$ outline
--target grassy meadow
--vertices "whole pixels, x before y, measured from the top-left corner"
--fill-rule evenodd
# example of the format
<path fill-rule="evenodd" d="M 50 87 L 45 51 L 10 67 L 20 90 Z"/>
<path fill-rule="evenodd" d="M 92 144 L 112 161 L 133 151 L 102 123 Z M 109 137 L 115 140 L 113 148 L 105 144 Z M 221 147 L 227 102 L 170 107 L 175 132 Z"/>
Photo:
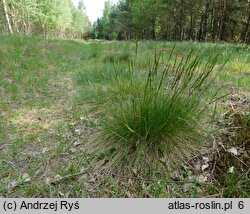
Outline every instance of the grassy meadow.
<path fill-rule="evenodd" d="M 250 157 L 250 106 L 249 102 L 250 86 L 250 47 L 243 45 L 184 42 L 140 41 L 94 41 L 45 40 L 39 37 L 10 36 L 2 34 L 0 38 L 0 197 L 211 197 L 250 197 L 249 171 Z"/>

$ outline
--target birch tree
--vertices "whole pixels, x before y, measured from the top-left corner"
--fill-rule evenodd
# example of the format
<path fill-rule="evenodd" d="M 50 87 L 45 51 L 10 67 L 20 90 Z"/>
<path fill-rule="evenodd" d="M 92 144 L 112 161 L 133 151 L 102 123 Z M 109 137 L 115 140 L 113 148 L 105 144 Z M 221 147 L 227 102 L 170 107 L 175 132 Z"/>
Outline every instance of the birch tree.
<path fill-rule="evenodd" d="M 6 1 L 7 0 L 2 0 L 4 11 L 5 16 L 6 20 L 6 24 L 8 27 L 9 32 L 12 34 L 13 34 L 13 32 L 9 16 L 8 11 L 8 7 Z"/>

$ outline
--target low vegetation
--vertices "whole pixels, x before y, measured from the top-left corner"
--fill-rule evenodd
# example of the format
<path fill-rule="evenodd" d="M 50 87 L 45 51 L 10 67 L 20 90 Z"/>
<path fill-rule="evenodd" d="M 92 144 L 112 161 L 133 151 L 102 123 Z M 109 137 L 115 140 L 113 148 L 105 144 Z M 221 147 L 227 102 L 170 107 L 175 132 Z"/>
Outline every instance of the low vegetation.
<path fill-rule="evenodd" d="M 46 40 L 36 37 L 11 36 L 0 35 L 0 150 L 0 195 L 6 197 L 169 197 L 203 197 L 208 196 L 223 197 L 249 197 L 249 97 L 250 83 L 249 68 L 250 60 L 249 47 L 244 45 L 219 44 L 183 42 L 179 43 L 170 42 L 136 41 L 119 42 L 87 41 L 82 42 L 55 40 Z"/>

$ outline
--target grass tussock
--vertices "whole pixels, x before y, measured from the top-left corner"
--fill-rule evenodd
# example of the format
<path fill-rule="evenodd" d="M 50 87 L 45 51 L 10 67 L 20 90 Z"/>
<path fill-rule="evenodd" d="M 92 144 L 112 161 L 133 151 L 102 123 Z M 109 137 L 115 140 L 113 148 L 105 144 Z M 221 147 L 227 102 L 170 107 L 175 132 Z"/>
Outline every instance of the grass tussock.
<path fill-rule="evenodd" d="M 153 64 L 148 66 L 149 70 L 140 72 L 133 69 L 133 66 L 126 70 L 129 78 L 125 79 L 121 79 L 117 70 L 113 71 L 116 75 L 116 81 L 108 92 L 116 95 L 105 101 L 105 106 L 106 110 L 101 123 L 101 136 L 98 136 L 99 140 L 93 145 L 98 149 L 102 149 L 108 153 L 108 167 L 120 171 L 135 170 L 148 173 L 153 172 L 160 172 L 170 166 L 174 165 L 181 160 L 188 158 L 194 152 L 196 148 L 204 142 L 204 132 L 201 134 L 203 123 L 208 114 L 207 110 L 218 94 L 218 90 L 211 90 L 215 77 L 212 72 L 216 62 L 216 57 L 210 57 L 206 64 L 203 63 L 203 57 L 195 55 L 192 50 L 189 54 L 181 59 L 174 58 L 174 64 L 169 64 L 172 59 L 172 54 L 169 58 L 164 67 L 160 65 L 160 57 L 155 55 Z"/>

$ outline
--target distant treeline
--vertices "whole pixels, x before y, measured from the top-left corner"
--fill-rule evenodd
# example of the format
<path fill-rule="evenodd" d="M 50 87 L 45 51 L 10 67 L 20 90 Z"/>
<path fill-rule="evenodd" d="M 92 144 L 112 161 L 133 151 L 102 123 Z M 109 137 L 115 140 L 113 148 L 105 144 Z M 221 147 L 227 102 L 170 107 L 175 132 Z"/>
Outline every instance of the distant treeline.
<path fill-rule="evenodd" d="M 77 38 L 82 37 L 86 34 L 91 31 L 91 24 L 86 14 L 84 5 L 83 0 L 80 0 L 78 7 L 76 8 L 73 4 L 71 0 L 0 0 L 0 31 L 8 31 L 11 33 L 17 33 L 29 35 L 39 35 L 60 37 L 71 38 Z"/>
<path fill-rule="evenodd" d="M 207 41 L 216 41 L 237 42 L 250 43 L 250 0 L 122 0 L 115 6 L 111 1 L 107 0 L 105 4 L 104 14 L 94 25 L 92 36 L 98 39 L 116 39 L 120 40 L 139 39 L 143 39 L 176 40 L 180 41 L 184 40 Z"/>

